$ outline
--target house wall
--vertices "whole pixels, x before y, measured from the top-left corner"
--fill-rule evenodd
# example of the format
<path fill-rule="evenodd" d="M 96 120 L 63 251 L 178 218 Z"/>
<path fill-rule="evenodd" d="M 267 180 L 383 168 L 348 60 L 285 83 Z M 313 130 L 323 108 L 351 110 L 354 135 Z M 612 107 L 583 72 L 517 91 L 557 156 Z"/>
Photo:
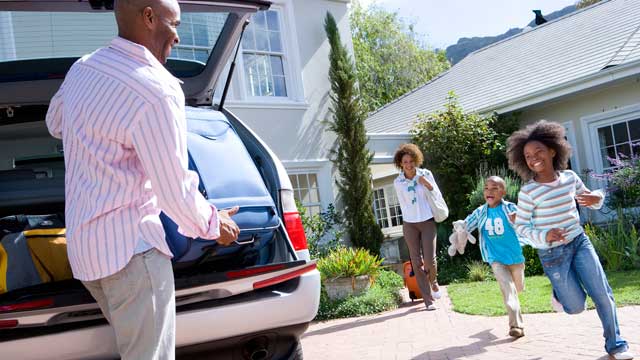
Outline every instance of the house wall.
<path fill-rule="evenodd" d="M 334 201 L 337 193 L 333 180 L 334 170 L 329 158 L 331 149 L 335 141 L 335 136 L 327 130 L 323 122 L 330 117 L 329 111 L 330 101 L 329 97 L 330 85 L 328 80 L 329 60 L 329 46 L 324 29 L 325 14 L 330 11 L 337 21 L 343 42 L 352 50 L 347 1 L 291 0 L 277 0 L 273 2 L 282 8 L 283 13 L 288 16 L 287 23 L 290 35 L 288 44 L 300 75 L 300 93 L 297 100 L 286 102 L 254 103 L 230 100 L 227 107 L 259 134 L 281 159 L 290 173 L 299 173 L 312 172 L 318 175 L 321 202 L 324 208 Z"/>
<path fill-rule="evenodd" d="M 617 112 L 640 104 L 640 78 L 634 77 L 602 87 L 537 107 L 523 110 L 521 117 L 522 126 L 533 123 L 540 119 L 564 123 L 570 123 L 573 127 L 573 131 L 569 129 L 568 136 L 573 132 L 575 151 L 575 161 L 580 165 L 575 169 L 579 172 L 586 169 L 602 170 L 593 155 L 593 150 L 598 141 L 589 130 L 589 124 L 594 122 L 594 118 L 602 118 L 615 117 Z"/>
<path fill-rule="evenodd" d="M 329 60 L 329 46 L 324 29 L 325 14 L 330 11 L 337 20 L 343 42 L 352 50 L 348 12 L 349 0 L 274 0 L 272 8 L 279 11 L 281 23 L 281 33 L 285 57 L 285 69 L 288 93 L 286 98 L 269 96 L 251 98 L 246 95 L 246 88 L 243 84 L 243 64 L 240 58 L 232 83 L 226 107 L 251 127 L 276 153 L 290 173 L 313 173 L 317 175 L 320 199 L 323 208 L 335 202 L 334 169 L 329 159 L 330 151 L 335 141 L 335 136 L 326 130 L 326 125 L 322 122 L 330 118 L 330 85 L 328 80 Z M 44 57 L 73 54 L 82 55 L 95 50 L 96 44 L 107 44 L 116 33 L 115 21 L 112 14 L 106 13 L 98 19 L 98 27 L 83 39 L 65 35 L 65 26 L 68 22 L 70 14 L 14 14 L 10 17 L 6 13 L 0 22 L 0 39 L 10 37 L 12 41 L 3 41 L 0 45 L 0 60 L 18 57 Z M 27 27 L 31 31 L 16 31 L 15 35 L 23 38 L 13 40 L 14 35 L 7 30 L 13 26 L 19 30 Z M 33 30 L 34 21 L 49 25 L 39 30 Z M 57 31 L 51 36 L 51 28 Z M 96 28 L 94 22 L 90 28 Z"/>
<path fill-rule="evenodd" d="M 594 189 L 607 187 L 606 183 L 586 175 L 582 172 L 588 169 L 601 173 L 605 170 L 601 152 L 601 143 L 597 131 L 599 127 L 640 118 L 640 78 L 633 77 L 575 95 L 561 99 L 557 101 L 533 108 L 524 110 L 521 116 L 521 122 L 523 126 L 541 119 L 563 123 L 567 131 L 567 136 L 574 149 L 574 153 L 571 159 L 572 169 L 582 176 L 589 188 Z M 616 212 L 606 207 L 597 211 L 583 209 L 583 214 L 589 221 L 602 222 L 612 219 Z M 640 132 L 640 123 L 633 127 L 630 122 L 630 128 Z"/>

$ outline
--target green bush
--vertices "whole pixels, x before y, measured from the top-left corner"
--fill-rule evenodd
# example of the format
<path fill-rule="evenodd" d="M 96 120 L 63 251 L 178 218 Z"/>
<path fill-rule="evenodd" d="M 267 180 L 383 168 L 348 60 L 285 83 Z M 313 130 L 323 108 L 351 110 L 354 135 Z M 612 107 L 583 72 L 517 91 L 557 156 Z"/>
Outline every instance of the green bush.
<path fill-rule="evenodd" d="M 464 255 L 458 255 L 450 257 L 447 250 L 450 244 L 448 239 L 452 231 L 451 225 L 443 224 L 437 224 L 437 244 L 436 251 L 438 270 L 438 280 L 439 284 L 444 285 L 457 282 L 465 281 L 467 277 L 467 273 L 465 265 L 468 262 L 474 260 L 480 260 L 481 256 L 479 246 L 471 244 L 467 244 Z"/>
<path fill-rule="evenodd" d="M 384 236 L 376 221 L 373 209 L 373 192 L 371 184 L 371 171 L 369 166 L 372 161 L 373 155 L 367 147 L 368 138 L 366 132 L 364 122 L 367 117 L 367 110 L 361 105 L 355 65 L 347 48 L 342 42 L 336 21 L 331 13 L 327 12 L 325 19 L 325 30 L 330 47 L 329 60 L 329 78 L 331 86 L 330 99 L 330 118 L 327 122 L 327 130 L 336 134 L 335 145 L 330 152 L 331 160 L 338 172 L 335 182 L 341 197 L 346 230 L 349 236 L 349 240 L 356 246 L 368 249 L 372 253 L 378 255 Z"/>
<path fill-rule="evenodd" d="M 590 239 L 605 269 L 610 271 L 640 269 L 640 238 L 635 224 L 630 218 L 624 215 L 623 211 L 618 211 L 618 216 L 616 220 L 605 228 L 601 228 L 592 224 L 585 224 L 585 233 Z"/>
<path fill-rule="evenodd" d="M 594 178 L 607 181 L 610 186 L 608 190 L 607 205 L 611 208 L 628 208 L 637 207 L 640 203 L 640 156 L 636 155 L 629 157 L 621 153 L 619 158 L 607 158 L 614 168 L 611 172 L 600 174 L 591 173 L 590 175 Z"/>
<path fill-rule="evenodd" d="M 476 261 L 472 261 L 466 265 L 467 273 L 467 279 L 473 282 L 484 281 L 488 280 L 493 279 L 493 274 L 491 269 L 489 265 L 482 261 Z"/>
<path fill-rule="evenodd" d="M 488 116 L 481 116 L 475 113 L 465 112 L 459 104 L 454 93 L 450 92 L 442 109 L 432 114 L 419 114 L 418 120 L 410 131 L 412 142 L 419 146 L 425 155 L 425 164 L 434 174 L 450 210 L 449 224 L 453 221 L 466 216 L 468 195 L 473 189 L 475 184 L 474 177 L 479 164 L 487 164 L 494 167 L 505 163 L 506 138 L 518 127 L 518 117 L 516 113 L 501 117 L 496 114 Z"/>
<path fill-rule="evenodd" d="M 404 285 L 402 277 L 394 272 L 386 270 L 381 270 L 379 275 L 370 289 L 364 294 L 334 301 L 330 300 L 323 289 L 321 295 L 318 313 L 315 320 L 325 320 L 337 318 L 354 317 L 378 313 L 396 308 L 402 301 L 399 291 Z"/>
<path fill-rule="evenodd" d="M 338 247 L 332 250 L 324 257 L 318 260 L 317 265 L 323 279 L 334 279 L 340 277 L 353 277 L 363 275 L 368 275 L 375 279 L 382 267 L 382 259 L 375 255 L 372 255 L 368 250 L 361 248 Z"/>
<path fill-rule="evenodd" d="M 308 215 L 306 208 L 296 201 L 297 208 L 300 214 L 308 245 L 308 249 L 312 258 L 320 258 L 324 256 L 334 249 L 342 245 L 342 238 L 343 234 L 342 225 L 342 221 L 333 204 L 329 204 L 327 210 L 313 215 Z"/>
<path fill-rule="evenodd" d="M 466 211 L 471 212 L 481 205 L 485 204 L 484 193 L 483 194 L 486 178 L 490 176 L 499 176 L 505 180 L 506 188 L 506 194 L 504 199 L 513 203 L 517 203 L 519 191 L 523 181 L 513 172 L 503 166 L 494 169 L 490 169 L 485 165 L 481 165 L 476 172 L 475 186 L 469 196 L 469 205 Z"/>
<path fill-rule="evenodd" d="M 532 276 L 545 274 L 543 269 L 537 253 L 537 250 L 530 246 L 527 245 L 522 248 L 525 259 L 525 276 Z"/>

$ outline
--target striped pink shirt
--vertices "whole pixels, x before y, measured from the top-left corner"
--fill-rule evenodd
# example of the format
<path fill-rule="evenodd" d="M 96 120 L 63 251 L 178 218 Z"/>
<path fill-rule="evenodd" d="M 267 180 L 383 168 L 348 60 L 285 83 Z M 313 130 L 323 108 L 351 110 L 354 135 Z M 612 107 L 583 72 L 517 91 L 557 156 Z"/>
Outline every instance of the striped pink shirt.
<path fill-rule="evenodd" d="M 219 237 L 219 225 L 216 211 L 198 191 L 198 175 L 187 169 L 188 161 L 186 138 L 185 99 L 180 84 L 145 47 L 117 36 L 108 46 L 83 57 L 72 66 L 60 88 L 51 101 L 46 120 L 49 131 L 53 136 L 63 140 L 66 172 L 65 176 L 66 222 L 69 260 L 75 277 L 84 281 L 100 279 L 118 272 L 129 262 L 140 239 L 171 257 L 159 216 L 161 209 L 176 222 L 185 236 L 213 239 Z"/>

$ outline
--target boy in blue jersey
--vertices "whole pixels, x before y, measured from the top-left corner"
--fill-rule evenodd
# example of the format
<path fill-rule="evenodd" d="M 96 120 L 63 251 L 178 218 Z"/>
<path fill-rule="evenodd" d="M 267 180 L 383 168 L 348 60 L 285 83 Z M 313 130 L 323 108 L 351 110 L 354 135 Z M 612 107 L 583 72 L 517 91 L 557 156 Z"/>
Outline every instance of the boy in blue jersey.
<path fill-rule="evenodd" d="M 518 295 L 524 288 L 524 258 L 520 243 L 512 225 L 515 217 L 516 205 L 502 199 L 506 194 L 506 185 L 504 180 L 496 175 L 485 179 L 484 196 L 486 203 L 475 210 L 464 221 L 464 228 L 468 234 L 479 228 L 479 243 L 483 260 L 490 264 L 501 289 L 505 306 L 508 313 L 510 330 L 509 335 L 515 338 L 524 337 L 523 322 Z"/>

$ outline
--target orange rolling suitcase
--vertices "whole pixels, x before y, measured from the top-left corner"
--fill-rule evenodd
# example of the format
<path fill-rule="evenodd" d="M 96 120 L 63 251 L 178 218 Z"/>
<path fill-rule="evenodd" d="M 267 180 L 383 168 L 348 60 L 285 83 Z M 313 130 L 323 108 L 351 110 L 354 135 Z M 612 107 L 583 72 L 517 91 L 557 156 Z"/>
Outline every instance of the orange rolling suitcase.
<path fill-rule="evenodd" d="M 406 261 L 403 265 L 403 273 L 404 283 L 408 290 L 410 299 L 413 300 L 422 298 L 422 295 L 417 283 L 416 277 L 412 270 L 412 266 L 410 261 Z"/>

